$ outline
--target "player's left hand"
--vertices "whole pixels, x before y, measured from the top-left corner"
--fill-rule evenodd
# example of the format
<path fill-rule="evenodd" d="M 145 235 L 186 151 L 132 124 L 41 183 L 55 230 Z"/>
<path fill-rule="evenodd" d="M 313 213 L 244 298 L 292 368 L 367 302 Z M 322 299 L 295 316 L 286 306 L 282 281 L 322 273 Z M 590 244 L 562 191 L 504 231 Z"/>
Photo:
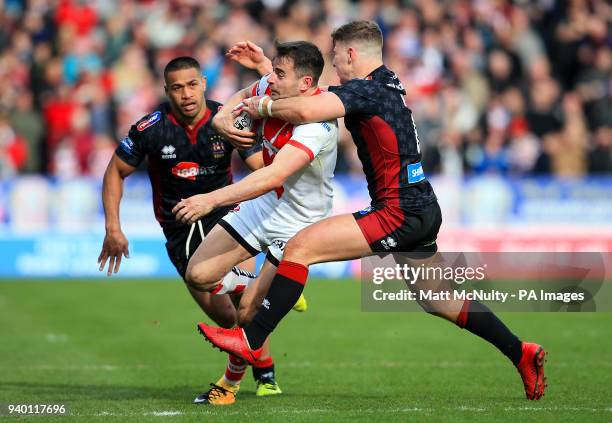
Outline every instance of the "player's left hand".
<path fill-rule="evenodd" d="M 213 128 L 223 137 L 235 147 L 241 149 L 247 149 L 252 147 L 255 142 L 255 134 L 250 131 L 239 130 L 233 126 L 234 119 L 241 111 L 234 115 L 234 112 L 219 111 L 213 118 L 212 123 Z"/>
<path fill-rule="evenodd" d="M 268 116 L 267 111 L 267 105 L 270 100 L 270 96 L 253 96 L 255 97 L 250 97 L 242 101 L 243 107 L 237 110 L 232 111 L 232 116 L 235 117 L 244 111 L 245 111 L 254 119 L 260 119 L 264 117 Z"/>
<path fill-rule="evenodd" d="M 268 73 L 272 72 L 272 63 L 264 54 L 263 49 L 259 46 L 247 40 L 238 42 L 231 47 L 226 53 L 226 57 L 237 62 L 247 68 L 257 70 L 262 76 Z"/>
<path fill-rule="evenodd" d="M 203 217 L 211 213 L 215 208 L 213 204 L 210 200 L 208 194 L 199 194 L 180 201 L 172 210 L 176 217 L 176 219 L 186 224 L 191 224 Z"/>

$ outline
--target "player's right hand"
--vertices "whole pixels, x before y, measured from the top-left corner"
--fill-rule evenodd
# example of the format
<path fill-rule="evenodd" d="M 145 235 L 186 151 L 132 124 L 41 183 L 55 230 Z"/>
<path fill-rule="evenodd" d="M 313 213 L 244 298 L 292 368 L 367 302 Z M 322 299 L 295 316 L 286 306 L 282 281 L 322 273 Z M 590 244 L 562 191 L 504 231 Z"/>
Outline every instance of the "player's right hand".
<path fill-rule="evenodd" d="M 103 271 L 108 259 L 109 261 L 107 276 L 110 276 L 118 272 L 121 263 L 122 255 L 129 259 L 128 241 L 124 234 L 120 231 L 107 231 L 106 235 L 103 242 L 102 250 L 98 258 L 98 263 L 100 264 L 99 271 Z"/>
<path fill-rule="evenodd" d="M 247 149 L 253 146 L 255 142 L 255 133 L 249 131 L 239 130 L 234 127 L 234 117 L 231 111 L 220 110 L 214 117 L 212 121 L 212 126 L 220 135 L 226 139 L 235 147 L 241 149 Z"/>

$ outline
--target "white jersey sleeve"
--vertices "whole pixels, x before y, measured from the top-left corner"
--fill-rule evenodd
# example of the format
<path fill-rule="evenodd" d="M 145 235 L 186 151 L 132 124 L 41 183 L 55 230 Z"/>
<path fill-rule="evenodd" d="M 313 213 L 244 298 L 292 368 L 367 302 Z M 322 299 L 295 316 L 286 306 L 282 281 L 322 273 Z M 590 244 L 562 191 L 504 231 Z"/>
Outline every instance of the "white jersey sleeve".
<path fill-rule="evenodd" d="M 269 85 L 268 80 L 271 74 L 267 74 L 262 77 L 261 77 L 259 81 L 253 85 L 253 88 L 251 92 L 252 96 L 258 96 L 269 95 L 270 93 Z"/>
<path fill-rule="evenodd" d="M 299 125 L 294 128 L 292 136 L 288 144 L 292 145 L 305 151 L 310 157 L 311 162 L 326 147 L 335 142 L 337 137 L 337 121 L 318 122 Z"/>

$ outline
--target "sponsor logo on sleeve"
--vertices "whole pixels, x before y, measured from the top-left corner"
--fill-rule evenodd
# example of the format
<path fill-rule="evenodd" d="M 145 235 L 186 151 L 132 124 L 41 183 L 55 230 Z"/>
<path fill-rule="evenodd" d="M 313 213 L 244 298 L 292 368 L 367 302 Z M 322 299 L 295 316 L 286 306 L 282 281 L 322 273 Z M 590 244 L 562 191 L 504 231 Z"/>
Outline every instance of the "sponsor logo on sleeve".
<path fill-rule="evenodd" d="M 411 183 L 416 183 L 424 180 L 426 178 L 425 177 L 421 162 L 417 162 L 417 163 L 410 164 L 407 168 L 408 172 L 408 182 Z"/>
<path fill-rule="evenodd" d="M 122 150 L 126 153 L 130 155 L 134 155 L 134 150 L 133 152 L 134 147 L 134 143 L 130 138 L 126 136 L 120 143 L 120 146 Z"/>
<path fill-rule="evenodd" d="M 137 130 L 141 132 L 161 120 L 161 113 L 160 111 L 156 111 L 146 117 L 137 124 Z"/>

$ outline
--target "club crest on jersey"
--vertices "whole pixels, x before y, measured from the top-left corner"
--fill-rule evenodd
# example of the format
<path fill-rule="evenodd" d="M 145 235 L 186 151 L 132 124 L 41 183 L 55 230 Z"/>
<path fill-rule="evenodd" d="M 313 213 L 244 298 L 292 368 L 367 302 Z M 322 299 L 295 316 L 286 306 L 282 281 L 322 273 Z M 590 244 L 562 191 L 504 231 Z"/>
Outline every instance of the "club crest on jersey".
<path fill-rule="evenodd" d="M 221 141 L 213 141 L 212 143 L 212 147 L 213 157 L 216 159 L 223 157 L 225 154 L 225 146 L 223 142 Z"/>
<path fill-rule="evenodd" d="M 175 151 L 175 147 L 171 145 L 163 146 L 161 150 L 162 155 L 161 158 L 164 159 L 175 159 L 176 157 Z"/>
<path fill-rule="evenodd" d="M 161 113 L 160 111 L 156 111 L 146 117 L 137 124 L 137 130 L 141 132 L 156 123 L 161 120 Z"/>

